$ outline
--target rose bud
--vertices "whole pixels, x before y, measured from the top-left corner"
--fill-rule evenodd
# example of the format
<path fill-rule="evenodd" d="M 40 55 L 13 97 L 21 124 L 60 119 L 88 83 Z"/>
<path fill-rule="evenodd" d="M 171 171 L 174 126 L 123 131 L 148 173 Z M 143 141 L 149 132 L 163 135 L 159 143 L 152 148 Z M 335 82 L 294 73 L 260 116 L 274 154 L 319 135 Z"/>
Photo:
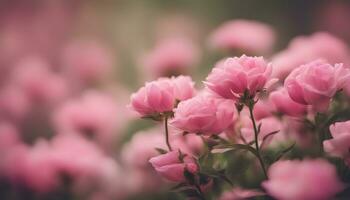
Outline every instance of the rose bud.
<path fill-rule="evenodd" d="M 150 162 L 155 169 L 161 176 L 170 181 L 175 182 L 185 182 L 186 178 L 184 174 L 185 172 L 186 171 L 190 173 L 194 174 L 198 171 L 198 167 L 193 158 L 192 158 L 185 154 L 181 154 L 180 151 L 173 151 L 154 157 L 150 159 Z"/>

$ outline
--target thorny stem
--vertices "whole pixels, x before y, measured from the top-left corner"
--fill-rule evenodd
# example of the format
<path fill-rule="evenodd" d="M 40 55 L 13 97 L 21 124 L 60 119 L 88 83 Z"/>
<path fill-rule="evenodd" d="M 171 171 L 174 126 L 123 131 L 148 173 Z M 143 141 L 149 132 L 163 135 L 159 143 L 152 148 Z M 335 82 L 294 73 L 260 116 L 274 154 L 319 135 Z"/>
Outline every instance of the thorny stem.
<path fill-rule="evenodd" d="M 164 124 L 165 128 L 166 144 L 170 152 L 171 150 L 172 152 L 172 148 L 169 141 L 169 137 L 168 122 L 168 116 L 165 116 Z"/>
<path fill-rule="evenodd" d="M 254 137 L 255 144 L 255 148 L 257 152 L 257 157 L 259 161 L 265 177 L 267 180 L 268 178 L 264 162 L 260 153 L 260 149 L 258 141 L 258 131 L 255 120 L 253 113 L 254 103 L 250 103 L 248 106 L 251 120 L 252 120 L 252 122 L 254 130 L 254 134 L 255 138 Z"/>

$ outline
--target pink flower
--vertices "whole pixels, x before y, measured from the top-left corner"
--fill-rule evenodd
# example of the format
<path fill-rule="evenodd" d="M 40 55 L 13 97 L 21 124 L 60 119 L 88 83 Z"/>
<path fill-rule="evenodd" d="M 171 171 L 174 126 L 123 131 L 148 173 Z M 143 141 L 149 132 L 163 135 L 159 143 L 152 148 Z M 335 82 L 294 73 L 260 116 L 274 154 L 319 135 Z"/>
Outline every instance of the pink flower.
<path fill-rule="evenodd" d="M 297 37 L 291 41 L 287 49 L 282 51 L 274 56 L 272 59 L 273 67 L 274 67 L 272 76 L 283 80 L 287 77 L 289 73 L 299 66 L 307 63 L 317 59 L 324 59 L 333 64 L 338 63 L 342 63 L 349 64 L 350 62 L 349 50 L 345 42 L 338 38 L 328 33 L 324 32 L 317 32 L 310 36 L 301 36 Z"/>
<path fill-rule="evenodd" d="M 153 50 L 146 55 L 143 61 L 143 65 L 152 71 L 153 75 L 157 77 L 162 76 L 176 75 L 186 73 L 188 73 L 189 69 L 193 66 L 198 62 L 199 54 L 198 50 L 192 42 L 192 41 L 182 38 L 169 38 L 160 41 L 157 43 Z"/>
<path fill-rule="evenodd" d="M 248 57 L 244 55 L 240 57 L 229 58 L 224 61 L 218 62 L 214 69 L 212 71 L 207 78 L 205 83 L 208 88 L 217 94 L 224 98 L 232 99 L 236 99 L 244 94 L 245 91 L 248 91 L 250 95 L 255 95 L 258 91 L 262 90 L 269 79 L 271 72 L 272 68 L 270 64 L 267 64 L 263 57 Z"/>
<path fill-rule="evenodd" d="M 17 86 L 11 84 L 1 89 L 0 94 L 0 113 L 2 116 L 6 116 L 7 119 L 12 119 L 16 121 L 23 119 L 29 111 L 31 107 L 31 103 L 28 96 L 22 91 L 22 89 Z"/>
<path fill-rule="evenodd" d="M 264 100 L 259 100 L 254 106 L 254 108 L 253 113 L 256 120 L 259 120 L 268 117 L 272 116 L 273 112 L 275 111 L 273 106 L 272 105 L 270 101 Z M 248 116 L 248 113 L 247 114 Z"/>
<path fill-rule="evenodd" d="M 337 90 L 341 89 L 346 80 L 349 79 L 349 70 L 343 68 L 342 64 L 337 64 L 333 66 L 321 60 L 317 60 L 310 63 L 303 65 L 296 69 L 292 71 L 286 79 L 284 85 L 288 92 L 291 99 L 301 104 L 308 105 L 312 105 L 315 111 L 323 112 L 327 110 L 331 99 L 335 94 Z"/>
<path fill-rule="evenodd" d="M 34 103 L 44 103 L 49 104 L 56 103 L 60 101 L 67 96 L 68 90 L 65 79 L 58 74 L 52 71 L 45 61 L 39 58 L 31 57 L 21 61 L 14 70 L 11 79 L 13 82 L 13 84 L 20 88 L 27 97 Z"/>
<path fill-rule="evenodd" d="M 283 136 L 282 136 L 284 131 L 283 128 L 284 128 L 282 123 L 277 118 L 273 117 L 267 117 L 257 121 L 257 124 L 261 124 L 260 133 L 259 131 L 258 139 L 260 144 L 263 141 L 264 137 L 273 132 L 279 131 L 276 134 L 269 136 L 267 141 L 265 141 L 265 145 L 268 144 L 281 140 L 284 140 Z M 238 125 L 240 129 L 239 134 L 241 134 L 241 136 L 235 136 L 238 141 L 242 139 L 243 137 L 244 143 L 249 143 L 253 141 L 254 141 L 254 131 L 252 123 L 250 118 L 249 117 L 245 117 L 242 121 L 240 125 L 239 123 Z"/>
<path fill-rule="evenodd" d="M 321 159 L 316 160 L 303 160 L 305 161 L 291 160 L 279 161 L 275 163 L 268 170 L 269 180 L 263 182 L 262 186 L 266 189 L 267 193 L 277 199 L 284 200 L 324 200 L 330 199 L 344 188 L 344 186 L 338 178 L 335 167 L 326 161 Z"/>
<path fill-rule="evenodd" d="M 222 99 L 209 97 L 204 95 L 200 95 L 193 98 L 179 103 L 178 107 L 175 110 L 175 115 L 170 124 L 179 129 L 190 133 L 194 133 L 207 135 L 218 134 L 225 130 L 233 121 L 235 105 L 234 105 L 233 101 L 229 100 Z"/>
<path fill-rule="evenodd" d="M 147 131 L 143 131 L 135 134 L 127 144 L 123 148 L 121 153 L 123 162 L 129 167 L 145 169 L 149 166 L 149 159 L 158 155 L 156 148 L 166 149 L 166 146 L 164 136 L 159 128 L 154 130 L 152 129 Z M 173 140 L 170 141 L 173 142 Z"/>
<path fill-rule="evenodd" d="M 165 78 L 161 78 L 155 81 L 149 82 L 135 93 L 131 95 L 131 100 L 130 107 L 136 111 L 141 115 L 144 116 L 162 113 L 172 111 L 177 101 L 185 100 L 192 97 L 195 94 L 194 85 L 190 77 L 184 76 L 177 76 L 179 77 Z"/>
<path fill-rule="evenodd" d="M 266 195 L 262 192 L 257 190 L 250 189 L 234 188 L 233 190 L 225 192 L 222 195 L 219 199 L 220 200 L 242 200 L 249 199 L 254 197 Z"/>
<path fill-rule="evenodd" d="M 83 82 L 92 82 L 97 81 L 107 76 L 111 71 L 114 63 L 112 57 L 111 53 L 105 47 L 101 46 L 99 42 L 93 41 L 76 41 L 71 43 L 64 49 L 62 61 L 63 68 L 65 73 L 71 78 L 75 80 L 79 80 Z"/>
<path fill-rule="evenodd" d="M 59 107 L 57 109 L 53 114 L 53 122 L 56 128 L 59 133 L 69 133 L 67 134 L 77 133 L 88 137 L 92 139 L 96 139 L 101 145 L 109 145 L 112 141 L 116 139 L 117 121 L 118 112 L 116 108 L 116 104 L 114 98 L 106 94 L 100 92 L 94 91 L 87 91 L 80 98 L 72 99 L 67 101 Z"/>
<path fill-rule="evenodd" d="M 246 53 L 252 53 L 261 54 L 270 52 L 275 42 L 276 38 L 275 33 L 271 26 L 260 22 L 249 20 L 232 20 L 225 23 L 215 30 L 211 37 L 209 41 L 211 46 L 217 49 L 226 50 L 235 50 L 242 51 Z"/>
<path fill-rule="evenodd" d="M 5 162 L 5 172 L 10 181 L 17 184 L 22 184 L 31 189 L 37 192 L 44 193 L 52 191 L 59 185 L 59 177 L 56 172 L 56 168 L 54 163 L 49 144 L 44 140 L 38 140 L 32 148 L 24 145 L 19 145 L 11 149 L 11 150 L 6 157 Z"/>
<path fill-rule="evenodd" d="M 150 159 L 150 162 L 155 169 L 161 176 L 170 181 L 175 182 L 182 182 L 186 181 L 186 179 L 184 175 L 185 170 L 186 170 L 191 173 L 194 174 L 198 171 L 198 167 L 194 160 L 190 157 L 186 155 L 185 154 L 183 159 L 178 151 L 172 151 L 155 157 L 154 157 Z"/>
<path fill-rule="evenodd" d="M 286 89 L 284 88 L 279 88 L 279 89 L 271 93 L 269 97 L 270 102 L 275 106 L 277 111 L 284 114 L 294 117 L 299 117 L 304 116 L 307 112 L 307 107 L 294 101 L 290 98 Z"/>
<path fill-rule="evenodd" d="M 336 124 L 330 126 L 330 131 L 333 138 L 325 141 L 323 143 L 325 151 L 331 155 L 338 157 L 341 157 L 345 159 L 347 163 L 347 165 L 350 165 L 350 154 L 349 150 L 350 146 L 350 121 L 345 121 L 347 122 L 342 122 L 334 123 Z"/>
<path fill-rule="evenodd" d="M 59 174 L 67 176 L 71 179 L 75 189 L 81 191 L 91 190 L 91 187 L 102 186 L 108 182 L 110 178 L 118 178 L 119 167 L 115 161 L 110 157 L 109 157 L 95 144 L 78 135 L 70 134 L 59 134 L 51 140 L 51 157 Z"/>

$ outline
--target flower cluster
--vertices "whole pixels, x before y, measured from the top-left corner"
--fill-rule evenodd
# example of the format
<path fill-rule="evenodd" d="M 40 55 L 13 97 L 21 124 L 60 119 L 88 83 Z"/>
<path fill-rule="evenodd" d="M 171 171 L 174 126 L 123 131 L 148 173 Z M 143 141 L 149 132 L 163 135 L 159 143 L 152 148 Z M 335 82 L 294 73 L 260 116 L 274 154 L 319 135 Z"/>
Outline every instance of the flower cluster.
<path fill-rule="evenodd" d="M 262 57 L 241 56 L 222 59 L 215 66 L 204 82 L 205 87 L 198 92 L 194 92 L 193 84 L 189 77 L 180 77 L 162 78 L 147 84 L 131 96 L 131 107 L 142 116 L 166 116 L 152 119 L 164 121 L 165 141 L 161 148 L 155 146 L 161 155 L 152 157 L 149 161 L 160 176 L 169 181 L 178 183 L 177 191 L 193 198 L 203 199 L 217 197 L 216 188 L 228 185 L 234 189 L 223 194 L 221 199 L 240 199 L 258 196 L 268 196 L 283 200 L 302 199 L 330 199 L 344 190 L 345 184 L 338 175 L 336 167 L 326 160 L 334 156 L 345 160 L 338 165 L 345 167 L 349 162 L 349 143 L 347 138 L 350 121 L 331 124 L 341 119 L 343 113 L 348 112 L 338 96 L 344 96 L 343 91 L 350 78 L 350 70 L 342 64 L 331 64 L 324 60 L 316 60 L 300 65 L 290 72 L 285 80 L 276 80 L 273 76 L 274 65 Z M 246 173 L 234 175 L 233 168 L 239 166 L 239 160 L 232 160 L 229 154 L 241 151 L 242 161 L 250 163 L 248 169 L 257 176 L 260 187 L 252 190 L 233 186 L 240 185 L 242 181 L 253 181 Z M 176 140 L 172 134 L 183 135 L 194 135 L 201 138 L 204 143 L 203 150 L 197 155 L 178 146 L 174 149 Z M 296 160 L 295 157 L 300 157 L 298 150 L 308 152 L 303 155 L 302 160 Z M 175 83 L 183 79 L 181 88 Z M 178 88 L 188 95 L 179 95 Z M 241 175 L 240 179 L 233 178 Z M 216 185 L 211 182 L 221 183 Z M 168 149 L 164 149 L 166 143 Z"/>

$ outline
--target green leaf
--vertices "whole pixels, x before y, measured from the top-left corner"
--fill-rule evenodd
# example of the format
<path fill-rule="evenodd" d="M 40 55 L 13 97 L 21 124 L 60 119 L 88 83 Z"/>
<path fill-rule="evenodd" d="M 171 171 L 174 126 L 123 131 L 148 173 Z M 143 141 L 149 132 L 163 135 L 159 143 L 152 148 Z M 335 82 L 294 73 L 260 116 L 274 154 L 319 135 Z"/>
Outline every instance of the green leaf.
<path fill-rule="evenodd" d="M 258 152 L 252 147 L 248 145 L 242 144 L 222 144 L 220 145 L 214 146 L 214 149 L 222 149 L 239 150 L 246 150 L 250 152 L 256 156 L 258 156 Z"/>
<path fill-rule="evenodd" d="M 260 146 L 261 148 L 264 147 L 265 143 L 266 144 L 268 138 L 278 133 L 280 130 L 276 130 L 278 131 L 274 131 L 269 133 L 263 137 L 262 142 Z"/>
<path fill-rule="evenodd" d="M 294 147 L 296 143 L 294 143 L 285 149 L 279 152 L 278 153 L 275 159 L 275 162 L 282 158 L 284 155 L 294 148 Z"/>

